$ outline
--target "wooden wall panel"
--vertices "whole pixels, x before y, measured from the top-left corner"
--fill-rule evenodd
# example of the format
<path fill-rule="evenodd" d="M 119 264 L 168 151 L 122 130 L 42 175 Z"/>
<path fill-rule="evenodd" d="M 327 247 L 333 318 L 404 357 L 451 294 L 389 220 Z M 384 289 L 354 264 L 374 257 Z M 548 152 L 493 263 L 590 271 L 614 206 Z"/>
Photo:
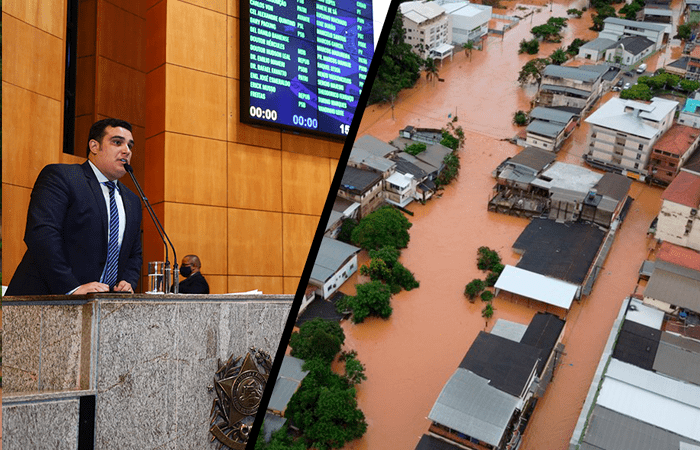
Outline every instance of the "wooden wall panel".
<path fill-rule="evenodd" d="M 147 25 L 146 30 L 146 71 L 149 72 L 164 64 L 166 59 L 166 42 L 167 2 L 162 1 L 147 11 L 146 20 Z"/>
<path fill-rule="evenodd" d="M 239 45 L 240 47 L 239 35 L 240 19 L 233 17 L 227 17 L 227 76 L 236 79 L 240 79 L 240 68 Z"/>
<path fill-rule="evenodd" d="M 204 272 L 202 272 L 207 281 L 209 285 L 211 295 L 212 294 L 221 294 L 228 293 L 228 277 L 224 275 L 210 275 L 206 273 L 206 267 Z M 181 277 L 181 280 L 185 279 Z"/>
<path fill-rule="evenodd" d="M 329 158 L 339 158 L 342 152 L 344 143 L 339 141 L 324 139 L 308 136 L 289 134 L 291 133 L 282 133 L 282 150 L 297 153 L 314 156 Z"/>
<path fill-rule="evenodd" d="M 300 277 L 284 277 L 284 289 L 282 293 L 292 295 L 296 294 L 297 289 L 300 281 Z"/>
<path fill-rule="evenodd" d="M 227 206 L 227 147 L 226 142 L 166 132 L 164 158 L 165 201 L 171 202 L 218 206 Z"/>
<path fill-rule="evenodd" d="M 64 38 L 65 32 L 66 13 L 65 6 L 65 0 L 3 0 L 2 5 L 2 11 L 14 17 L 19 20 L 62 39 Z M 4 28 L 3 35 L 8 31 Z"/>
<path fill-rule="evenodd" d="M 2 255 L 2 284 L 6 286 L 8 285 L 27 248 L 23 241 L 26 224 L 27 212 L 30 199 L 31 188 L 22 187 L 5 184 L 3 175 L 2 204 L 3 204 L 2 213 L 3 222 L 2 233 L 3 246 Z"/>
<path fill-rule="evenodd" d="M 283 276 L 282 255 L 282 215 L 278 213 L 248 210 L 228 208 L 228 261 L 229 275 Z"/>
<path fill-rule="evenodd" d="M 97 12 L 97 0 L 81 0 L 79 5 L 78 14 L 78 23 L 79 23 L 77 39 L 78 40 L 77 49 L 79 58 L 87 56 L 94 56 L 96 53 L 96 40 L 97 32 L 96 28 Z"/>
<path fill-rule="evenodd" d="M 282 152 L 283 207 L 283 211 L 291 213 L 321 215 L 330 185 L 330 177 L 327 157 L 323 158 L 287 152 Z"/>
<path fill-rule="evenodd" d="M 161 203 L 165 200 L 165 168 L 164 164 L 165 158 L 165 133 L 161 133 L 147 139 L 145 144 L 145 165 L 144 169 L 145 179 L 144 183 L 142 187 L 146 196 L 152 204 Z"/>
<path fill-rule="evenodd" d="M 228 287 L 226 292 L 233 293 L 245 292 L 257 289 L 261 291 L 265 294 L 278 294 L 283 293 L 283 277 L 266 277 L 244 276 L 228 276 Z"/>
<path fill-rule="evenodd" d="M 61 121 L 61 103 L 57 101 L 3 82 L 2 97 L 2 103 L 6 106 L 3 111 L 3 144 L 2 179 L 3 185 L 12 184 L 31 188 L 41 170 L 46 164 L 58 162 L 62 144 Z M 26 218 L 26 213 L 20 217 Z"/>
<path fill-rule="evenodd" d="M 226 0 L 227 12 L 228 15 L 236 17 L 240 17 L 239 10 L 239 0 Z"/>
<path fill-rule="evenodd" d="M 272 149 L 228 143 L 228 207 L 282 212 L 282 152 Z"/>
<path fill-rule="evenodd" d="M 142 0 L 99 0 L 102 1 L 108 1 L 115 4 L 119 7 L 137 16 L 141 17 L 145 17 L 147 9 L 149 6 L 149 2 L 145 2 Z"/>
<path fill-rule="evenodd" d="M 225 6 L 221 0 L 217 1 L 208 0 L 204 2 L 208 8 L 215 8 L 217 3 L 221 3 L 221 11 L 208 9 L 188 3 L 175 1 L 168 4 L 166 58 L 167 63 L 178 65 L 222 76 L 226 75 L 227 18 L 225 14 Z"/>
<path fill-rule="evenodd" d="M 226 78 L 168 64 L 166 64 L 166 82 L 165 107 L 166 115 L 165 128 L 169 131 L 222 140 L 226 140 Z"/>
<path fill-rule="evenodd" d="M 122 3 L 127 3 L 122 0 L 118 6 L 108 1 L 101 0 L 99 12 L 97 19 L 97 25 L 101 40 L 97 43 L 100 56 L 119 63 L 141 72 L 145 72 L 145 62 L 146 46 L 142 44 L 146 43 L 146 19 L 124 9 Z"/>
<path fill-rule="evenodd" d="M 179 0 L 183 3 L 186 3 L 198 6 L 199 7 L 206 8 L 219 13 L 226 14 L 227 6 L 227 0 Z"/>
<path fill-rule="evenodd" d="M 103 57 L 99 57 L 98 66 L 97 101 L 97 114 L 108 117 L 118 117 L 138 125 L 145 125 L 146 119 L 145 103 L 146 83 L 146 77 L 144 73 Z"/>
<path fill-rule="evenodd" d="M 294 214 L 283 214 L 283 232 L 284 246 L 283 250 L 284 264 L 284 277 L 300 277 L 302 273 L 315 232 L 319 222 L 320 217 Z"/>
<path fill-rule="evenodd" d="M 258 127 L 253 127 L 240 122 L 240 109 L 239 80 L 228 78 L 228 141 L 255 146 L 277 149 L 281 149 L 281 132 L 274 129 Z"/>
<path fill-rule="evenodd" d="M 146 97 L 145 101 L 146 107 L 146 136 L 149 138 L 165 131 L 166 103 L 165 80 L 166 82 L 166 67 L 163 65 L 146 74 Z"/>
<path fill-rule="evenodd" d="M 57 37 L 40 30 L 7 15 L 3 16 L 3 36 L 8 37 L 3 44 L 3 69 L 2 77 L 3 81 L 60 101 L 63 97 L 64 47 L 63 41 Z"/>

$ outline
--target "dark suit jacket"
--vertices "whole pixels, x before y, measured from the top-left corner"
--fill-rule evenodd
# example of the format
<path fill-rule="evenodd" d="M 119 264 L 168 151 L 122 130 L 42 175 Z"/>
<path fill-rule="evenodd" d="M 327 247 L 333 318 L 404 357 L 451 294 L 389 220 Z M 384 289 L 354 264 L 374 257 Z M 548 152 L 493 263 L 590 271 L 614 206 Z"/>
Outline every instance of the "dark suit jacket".
<path fill-rule="evenodd" d="M 179 293 L 202 294 L 209 294 L 209 286 L 205 278 L 200 272 L 196 272 L 189 277 L 180 282 L 179 287 Z"/>
<path fill-rule="evenodd" d="M 46 166 L 39 175 L 31 194 L 24 240 L 28 248 L 8 287 L 6 295 L 22 295 L 65 294 L 80 285 L 100 279 L 107 257 L 108 216 L 106 203 L 99 183 L 87 160 L 83 165 L 54 164 Z M 125 280 L 136 290 L 142 263 L 142 252 L 140 234 L 142 211 L 139 197 L 119 182 L 120 193 L 123 200 L 126 218 L 126 224 L 119 258 L 118 281 Z"/>

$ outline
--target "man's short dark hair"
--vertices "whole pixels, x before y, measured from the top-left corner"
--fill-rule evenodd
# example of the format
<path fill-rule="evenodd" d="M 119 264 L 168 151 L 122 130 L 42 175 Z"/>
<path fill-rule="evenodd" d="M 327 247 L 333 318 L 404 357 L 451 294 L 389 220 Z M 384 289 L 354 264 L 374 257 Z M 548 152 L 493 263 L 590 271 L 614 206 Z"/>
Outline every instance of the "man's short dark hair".
<path fill-rule="evenodd" d="M 90 152 L 90 147 L 89 142 L 93 139 L 101 143 L 102 139 L 106 134 L 106 128 L 109 127 L 115 128 L 120 127 L 132 132 L 132 125 L 128 122 L 124 120 L 113 118 L 107 118 L 95 122 L 91 127 L 89 132 L 87 150 L 87 155 L 89 158 Z"/>

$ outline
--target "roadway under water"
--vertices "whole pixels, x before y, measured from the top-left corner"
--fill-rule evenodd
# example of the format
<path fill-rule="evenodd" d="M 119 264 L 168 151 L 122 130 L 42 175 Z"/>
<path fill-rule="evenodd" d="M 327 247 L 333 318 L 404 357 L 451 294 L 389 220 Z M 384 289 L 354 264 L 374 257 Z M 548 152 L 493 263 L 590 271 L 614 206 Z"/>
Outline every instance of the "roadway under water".
<path fill-rule="evenodd" d="M 495 180 L 490 175 L 499 163 L 519 150 L 506 140 L 519 131 L 511 122 L 515 110 L 528 111 L 535 89 L 517 84 L 518 71 L 532 56 L 516 54 L 520 40 L 532 38 L 529 29 L 553 17 L 564 17 L 568 8 L 581 7 L 574 3 L 545 5 L 505 34 L 503 39 L 490 36 L 483 51 L 474 51 L 470 59 L 462 51 L 441 66 L 439 76 L 444 82 L 420 80 L 415 88 L 403 92 L 393 108 L 374 105 L 366 109 L 358 135 L 370 134 L 388 142 L 406 125 L 441 128 L 456 115 L 466 134 L 466 144 L 460 154 L 462 166 L 458 180 L 425 205 L 411 204 L 411 240 L 400 259 L 421 283 L 418 289 L 393 296 L 393 314 L 388 320 L 370 319 L 357 326 L 345 320 L 346 347 L 357 350 L 359 359 L 365 364 L 367 380 L 358 387 L 358 400 L 369 425 L 366 436 L 345 446 L 352 450 L 413 449 L 430 424 L 428 414 L 446 381 L 457 367 L 480 330 L 490 329 L 499 318 L 526 324 L 540 308 L 536 304 L 516 303 L 508 296 L 499 296 L 492 301 L 496 312 L 487 325 L 481 315 L 483 302 L 469 303 L 462 294 L 467 282 L 486 275 L 476 268 L 476 251 L 482 244 L 498 251 L 505 264 L 516 264 L 518 257 L 510 248 L 529 221 L 486 211 Z M 630 192 L 635 200 L 613 246 L 591 295 L 574 304 L 568 314 L 564 338 L 566 352 L 545 395 L 540 399 L 524 437 L 522 449 L 566 449 L 608 335 L 624 298 L 635 291 L 637 272 L 653 242 L 646 237 L 646 230 L 660 208 L 661 190 L 635 181 Z M 558 156 L 557 160 L 582 165 L 587 129 L 585 124 L 578 128 Z M 567 46 L 574 36 L 592 40 L 590 10 L 580 19 L 570 19 L 562 43 Z M 538 57 L 547 56 L 562 44 L 542 44 Z M 353 296 L 353 282 L 362 281 L 356 274 L 341 290 Z M 508 14 L 525 14 L 514 3 L 508 2 Z M 368 259 L 363 252 L 361 264 Z"/>

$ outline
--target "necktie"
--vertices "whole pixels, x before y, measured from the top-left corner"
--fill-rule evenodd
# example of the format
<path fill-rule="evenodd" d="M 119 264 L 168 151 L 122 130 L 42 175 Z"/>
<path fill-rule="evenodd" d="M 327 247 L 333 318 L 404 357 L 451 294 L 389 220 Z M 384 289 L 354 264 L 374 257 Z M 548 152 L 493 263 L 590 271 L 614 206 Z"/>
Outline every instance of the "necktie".
<path fill-rule="evenodd" d="M 112 181 L 102 183 L 109 188 L 110 202 L 109 239 L 107 260 L 105 269 L 103 282 L 111 287 L 115 285 L 117 281 L 118 262 L 119 254 L 119 216 L 115 196 L 116 184 Z"/>

